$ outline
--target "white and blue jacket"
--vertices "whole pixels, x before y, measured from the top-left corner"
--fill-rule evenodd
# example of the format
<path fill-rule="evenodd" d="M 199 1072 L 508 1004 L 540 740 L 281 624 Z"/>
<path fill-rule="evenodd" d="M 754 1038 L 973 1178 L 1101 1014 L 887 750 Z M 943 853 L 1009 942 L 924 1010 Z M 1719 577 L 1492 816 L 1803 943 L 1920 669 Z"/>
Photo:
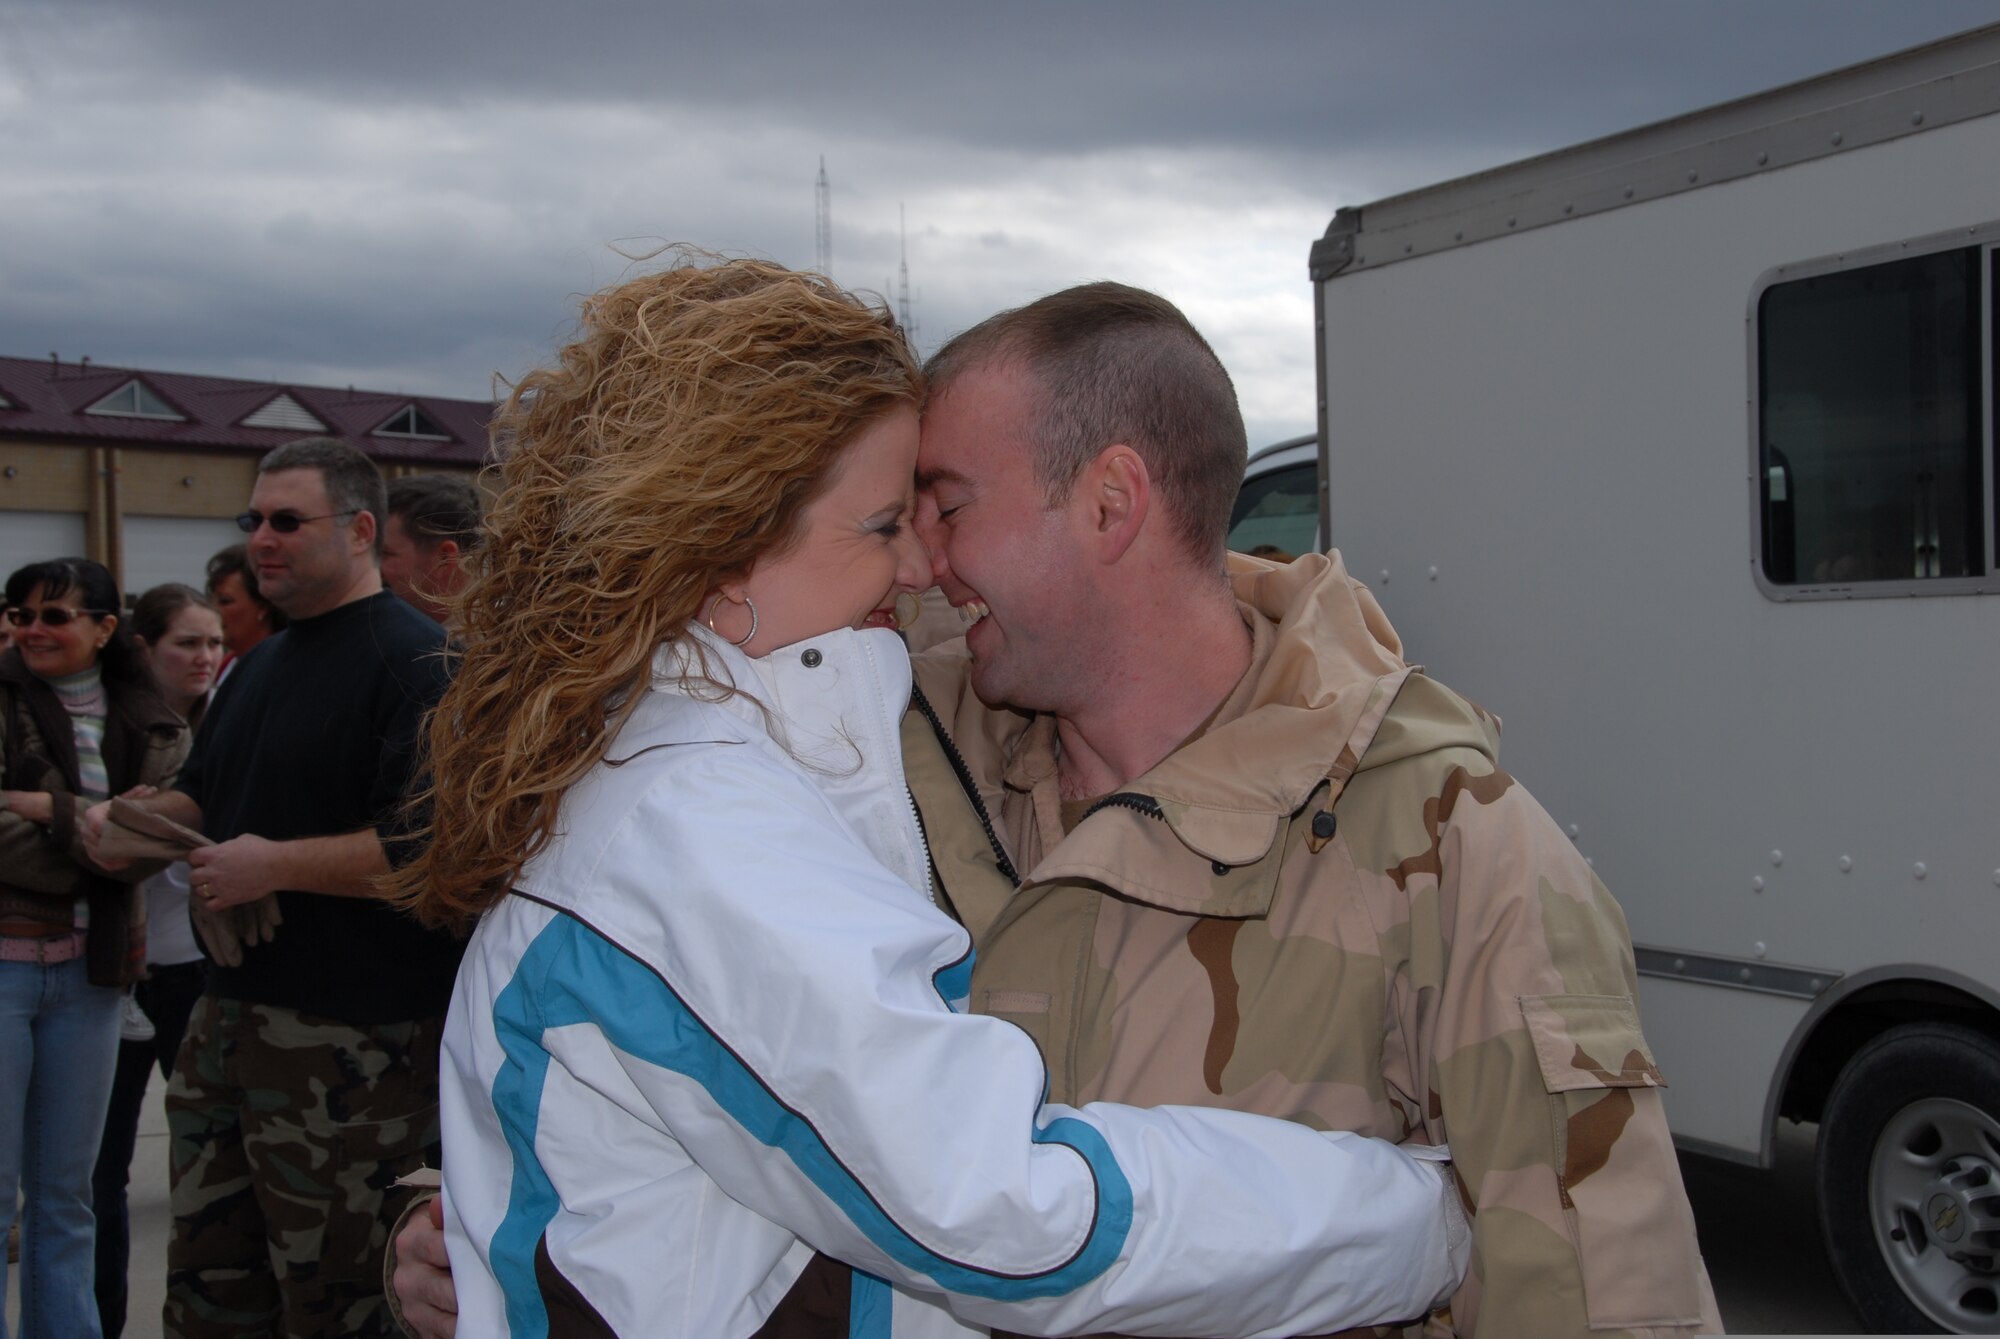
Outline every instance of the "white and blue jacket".
<path fill-rule="evenodd" d="M 931 900 L 928 857 L 902 774 L 897 726 L 911 690 L 907 657 L 893 632 L 841 630 L 753 660 L 699 630 L 690 633 L 715 676 L 744 690 L 731 697 L 682 685 L 685 649 L 660 652 L 655 681 L 600 765 L 565 797 L 555 837 L 476 929 L 456 982 L 442 1072 L 447 1236 L 465 1336 L 607 1333 L 735 1339 L 758 1330 L 817 1249 L 857 1265 L 850 1322 L 853 1335 L 961 1335 L 986 1325 L 1037 1333 L 1296 1335 L 1412 1318 L 1455 1286 L 1464 1258 L 1446 1176 L 1385 1143 L 1222 1110 L 1043 1105 L 1046 1077 L 1036 1046 L 1010 1023 L 960 1013 L 973 965 L 968 934 Z"/>

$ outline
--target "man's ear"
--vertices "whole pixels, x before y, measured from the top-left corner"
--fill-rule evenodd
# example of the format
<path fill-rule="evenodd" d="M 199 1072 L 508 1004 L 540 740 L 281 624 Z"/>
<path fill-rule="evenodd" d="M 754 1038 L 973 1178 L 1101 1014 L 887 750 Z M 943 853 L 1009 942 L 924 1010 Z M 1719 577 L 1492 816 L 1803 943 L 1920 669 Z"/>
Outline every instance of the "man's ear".
<path fill-rule="evenodd" d="M 374 553 L 378 522 L 373 512 L 367 509 L 362 509 L 356 513 L 352 522 L 353 528 L 353 539 L 356 545 L 356 552 Z"/>
<path fill-rule="evenodd" d="M 437 564 L 457 567 L 460 557 L 461 549 L 457 541 L 452 539 L 443 539 L 436 545 Z"/>
<path fill-rule="evenodd" d="M 1137 540 L 1149 513 L 1151 502 L 1151 476 L 1143 459 L 1131 446 L 1119 443 L 1106 447 L 1086 468 L 1077 485 L 1098 562 L 1108 565 L 1118 562 Z"/>

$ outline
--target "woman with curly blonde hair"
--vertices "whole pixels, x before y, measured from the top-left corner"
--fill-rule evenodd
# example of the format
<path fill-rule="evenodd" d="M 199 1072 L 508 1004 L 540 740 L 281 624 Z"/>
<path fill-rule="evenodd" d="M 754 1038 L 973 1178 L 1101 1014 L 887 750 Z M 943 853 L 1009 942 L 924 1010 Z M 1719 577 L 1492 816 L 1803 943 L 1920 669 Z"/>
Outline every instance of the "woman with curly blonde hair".
<path fill-rule="evenodd" d="M 1388 1145 L 1219 1110 L 1041 1107 L 1047 1078 L 1034 1044 L 1010 1024 L 953 1011 L 969 990 L 969 937 L 942 909 L 897 747 L 911 671 L 894 629 L 896 600 L 929 584 L 929 560 L 911 530 L 921 376 L 892 318 L 813 275 L 684 254 L 671 266 L 588 298 L 578 338 L 516 388 L 497 418 L 504 484 L 485 524 L 483 566 L 456 602 L 463 656 L 429 731 L 428 844 L 397 885 L 427 922 L 477 925 L 456 984 L 442 1073 L 446 1236 L 465 1334 L 958 1334 L 981 1322 L 1047 1333 L 1118 1327 L 1153 1333 L 1314 1332 L 1417 1312 L 1455 1280 L 1444 1246 L 1441 1180 Z M 1352 1278 L 1361 1243 L 1390 1235 L 1422 1259 L 1393 1285 Z"/>

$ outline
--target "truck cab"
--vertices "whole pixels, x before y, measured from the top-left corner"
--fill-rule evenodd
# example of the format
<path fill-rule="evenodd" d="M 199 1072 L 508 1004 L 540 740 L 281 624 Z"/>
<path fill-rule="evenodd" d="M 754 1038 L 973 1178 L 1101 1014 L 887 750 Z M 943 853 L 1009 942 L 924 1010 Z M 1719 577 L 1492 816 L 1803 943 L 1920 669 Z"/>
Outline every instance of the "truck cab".
<path fill-rule="evenodd" d="M 1226 546 L 1233 551 L 1287 559 L 1325 548 L 1320 497 L 1317 437 L 1308 434 L 1283 440 L 1256 451 L 1249 457 L 1244 482 L 1231 514 Z"/>

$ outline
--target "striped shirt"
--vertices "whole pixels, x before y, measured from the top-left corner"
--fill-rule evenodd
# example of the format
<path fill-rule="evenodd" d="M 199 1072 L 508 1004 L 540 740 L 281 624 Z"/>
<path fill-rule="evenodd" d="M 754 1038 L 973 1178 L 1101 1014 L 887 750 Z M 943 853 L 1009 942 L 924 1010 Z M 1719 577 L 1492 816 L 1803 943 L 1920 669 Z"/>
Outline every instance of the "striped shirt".
<path fill-rule="evenodd" d="M 109 778 L 102 754 L 107 704 L 98 667 L 93 665 L 76 674 L 47 679 L 72 722 L 77 754 L 82 797 L 94 802 L 109 798 Z"/>

